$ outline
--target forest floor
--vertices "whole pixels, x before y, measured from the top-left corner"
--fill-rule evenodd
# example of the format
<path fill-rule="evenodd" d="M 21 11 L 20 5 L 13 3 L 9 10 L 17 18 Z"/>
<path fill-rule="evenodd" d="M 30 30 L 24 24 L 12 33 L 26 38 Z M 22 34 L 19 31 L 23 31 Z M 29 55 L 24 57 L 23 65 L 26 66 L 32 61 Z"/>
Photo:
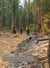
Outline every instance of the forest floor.
<path fill-rule="evenodd" d="M 19 33 L 15 34 L 9 33 L 0 33 L 0 68 L 3 68 L 4 65 L 4 67 L 5 68 L 5 66 L 9 64 L 9 62 L 7 61 L 3 61 L 2 57 L 5 56 L 9 55 L 7 56 L 12 55 L 16 54 L 16 50 L 17 46 L 19 43 L 23 43 L 23 40 L 26 40 L 28 36 L 24 33 L 21 35 Z M 34 50 L 36 54 L 37 51 L 37 54 L 41 55 L 39 56 L 43 55 L 41 56 L 45 55 L 43 53 L 45 53 L 46 55 L 47 51 L 46 53 L 47 49 L 48 45 L 47 47 L 48 43 L 44 42 L 42 43 L 40 41 L 39 45 L 43 45 L 45 46 L 36 46 L 36 49 L 34 45 L 33 44 L 34 49 L 32 54 L 34 55 Z M 30 42 L 30 45 L 33 45 L 31 43 L 33 42 Z M 45 43 L 47 44 L 45 45 L 44 43 Z M 34 41 L 33 43 L 35 44 Z M 45 35 L 45 37 L 46 37 L 46 36 Z M 33 38 L 33 40 L 34 40 L 34 39 Z M 47 40 L 47 42 L 48 42 L 48 41 Z M 44 52 L 44 51 L 45 51 L 46 52 Z M 28 53 L 29 53 L 29 52 L 28 51 Z"/>
<path fill-rule="evenodd" d="M 15 51 L 16 50 L 16 46 L 20 43 L 27 38 L 27 35 L 23 33 L 22 35 L 18 34 L 4 33 L 6 34 L 2 33 L 0 36 L 0 54 L 1 56 L 6 55 L 11 53 L 11 51 Z"/>
<path fill-rule="evenodd" d="M 4 67 L 9 63 L 6 61 L 7 62 L 3 61 L 2 57 L 6 55 L 11 55 L 12 53 L 15 54 L 16 49 L 17 45 L 27 38 L 27 36 L 24 32 L 22 35 L 18 34 L 6 33 L 0 33 L 0 68 L 4 68 L 2 67 L 6 68 Z"/>

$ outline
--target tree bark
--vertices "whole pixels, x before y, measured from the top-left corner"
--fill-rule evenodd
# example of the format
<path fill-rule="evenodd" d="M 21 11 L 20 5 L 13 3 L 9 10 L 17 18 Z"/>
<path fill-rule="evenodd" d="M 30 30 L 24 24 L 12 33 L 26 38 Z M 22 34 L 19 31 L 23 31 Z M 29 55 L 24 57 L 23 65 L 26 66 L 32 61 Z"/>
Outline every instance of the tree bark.
<path fill-rule="evenodd" d="M 41 30 L 41 9 L 40 4 L 40 0 L 36 0 L 36 32 L 40 32 Z"/>

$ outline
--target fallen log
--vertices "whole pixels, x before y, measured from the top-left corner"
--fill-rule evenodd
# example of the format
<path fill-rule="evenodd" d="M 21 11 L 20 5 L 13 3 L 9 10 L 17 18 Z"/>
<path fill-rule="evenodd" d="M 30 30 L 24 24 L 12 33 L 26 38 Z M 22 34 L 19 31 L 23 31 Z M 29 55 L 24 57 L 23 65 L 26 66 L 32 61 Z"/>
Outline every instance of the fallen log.
<path fill-rule="evenodd" d="M 39 43 L 39 41 L 43 41 L 50 40 L 50 38 L 42 38 L 44 39 L 40 38 L 42 39 L 37 39 L 36 45 L 37 44 Z"/>

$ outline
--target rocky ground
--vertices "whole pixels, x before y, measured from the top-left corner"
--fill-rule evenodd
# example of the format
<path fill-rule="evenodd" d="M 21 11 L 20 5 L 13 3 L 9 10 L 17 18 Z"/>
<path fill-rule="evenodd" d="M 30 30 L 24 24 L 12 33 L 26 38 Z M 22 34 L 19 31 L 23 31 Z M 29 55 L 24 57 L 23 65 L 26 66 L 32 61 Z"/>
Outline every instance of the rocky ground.
<path fill-rule="evenodd" d="M 35 37 L 35 35 L 32 35 L 31 38 L 25 34 L 23 33 L 21 36 L 20 34 L 16 34 L 15 35 L 10 33 L 2 33 L 0 34 L 0 66 L 2 66 L 1 68 L 3 68 L 3 66 L 6 66 L 7 68 L 9 67 L 9 68 L 12 68 L 13 65 L 13 68 L 23 68 L 24 65 L 24 68 L 33 68 L 34 65 L 36 66 L 37 65 L 37 61 L 38 63 L 42 61 L 42 62 L 46 60 L 47 61 L 47 52 L 48 52 L 48 40 L 41 41 L 37 43 L 37 40 L 39 40 L 39 39 L 48 38 L 48 36 L 45 35 L 41 37 Z M 23 41 L 23 40 L 25 40 Z M 43 59 L 41 60 L 41 59 Z M 17 62 L 17 61 L 19 61 Z M 16 65 L 15 64 L 16 63 Z M 32 65 L 32 64 L 34 64 Z M 7 66 L 9 66 L 7 67 Z M 38 66 L 36 68 L 38 67 Z M 36 59 L 36 60 L 35 60 Z M 39 60 L 40 60 L 40 61 Z M 20 62 L 20 63 L 19 63 Z M 19 64 L 19 65 L 18 64 Z M 17 65 L 18 65 L 18 66 Z M 5 67 L 4 68 L 5 68 Z"/>

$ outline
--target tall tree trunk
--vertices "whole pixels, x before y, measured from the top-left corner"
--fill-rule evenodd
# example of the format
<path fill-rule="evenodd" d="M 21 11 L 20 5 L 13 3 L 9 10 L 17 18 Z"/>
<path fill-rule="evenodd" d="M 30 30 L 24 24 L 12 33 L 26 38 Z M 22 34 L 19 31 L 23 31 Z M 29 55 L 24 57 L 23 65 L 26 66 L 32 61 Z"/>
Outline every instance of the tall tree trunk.
<path fill-rule="evenodd" d="M 41 9 L 40 4 L 40 0 L 36 0 L 36 32 L 40 32 L 41 30 Z"/>
<path fill-rule="evenodd" d="M 27 12 L 26 13 L 27 8 L 26 10 L 27 4 L 27 0 L 24 1 L 24 5 L 25 9 L 24 7 L 24 14 L 25 12 L 24 17 L 24 32 L 26 29 L 26 18 L 27 14 L 26 16 Z"/>
<path fill-rule="evenodd" d="M 50 38 L 49 40 L 48 51 L 48 58 L 49 68 L 50 68 Z M 47 37 L 50 37 L 50 33 L 49 36 Z"/>
<path fill-rule="evenodd" d="M 5 9 L 4 4 L 4 0 L 2 1 L 3 3 L 2 2 L 3 12 L 3 18 L 2 27 L 2 31 L 4 29 L 5 25 Z"/>
<path fill-rule="evenodd" d="M 13 0 L 13 13 L 12 20 L 13 18 L 12 23 L 12 32 L 15 33 L 16 33 L 16 17 L 15 12 L 16 14 L 15 8 L 16 10 L 15 1 L 16 0 Z"/>
<path fill-rule="evenodd" d="M 3 24 L 2 17 L 3 19 L 2 14 L 2 2 L 1 0 L 0 9 L 0 32 L 2 29 L 2 22 Z"/>

